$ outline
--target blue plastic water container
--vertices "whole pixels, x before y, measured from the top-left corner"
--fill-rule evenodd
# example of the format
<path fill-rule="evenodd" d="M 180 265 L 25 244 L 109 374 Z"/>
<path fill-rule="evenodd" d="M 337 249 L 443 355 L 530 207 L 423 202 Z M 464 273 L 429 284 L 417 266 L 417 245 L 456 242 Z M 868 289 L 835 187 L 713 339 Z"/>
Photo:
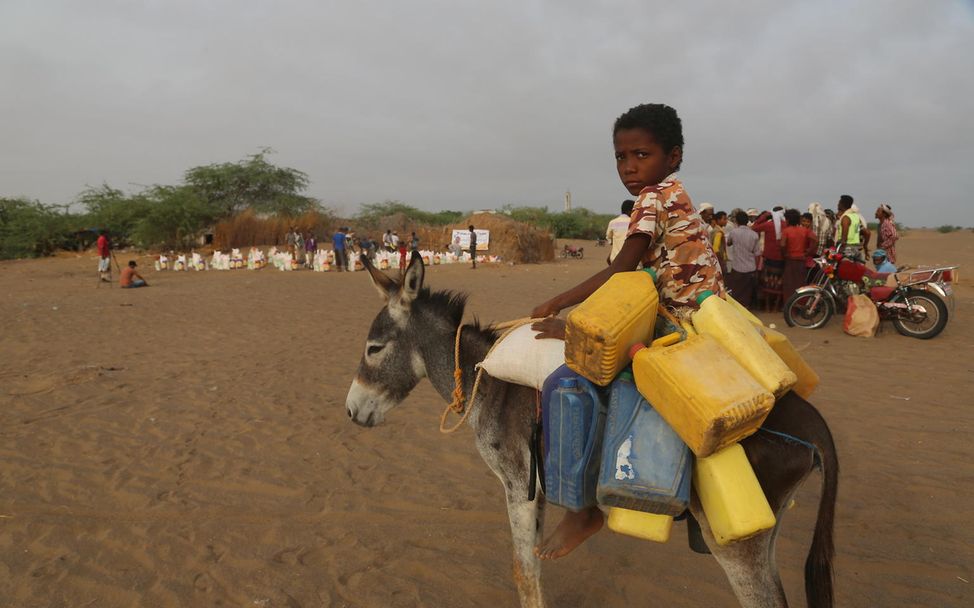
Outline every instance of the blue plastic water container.
<path fill-rule="evenodd" d="M 622 372 L 611 386 L 597 495 L 598 504 L 666 515 L 678 515 L 686 509 L 689 503 L 692 472 L 692 456 L 690 450 L 656 411 L 638 392 L 630 372 Z"/>
<path fill-rule="evenodd" d="M 551 393 L 544 408 L 545 440 L 545 466 L 546 498 L 551 502 L 576 512 L 596 505 L 596 490 L 598 482 L 600 455 L 605 422 L 605 413 L 594 385 L 580 376 L 572 372 L 557 379 L 557 386 Z"/>

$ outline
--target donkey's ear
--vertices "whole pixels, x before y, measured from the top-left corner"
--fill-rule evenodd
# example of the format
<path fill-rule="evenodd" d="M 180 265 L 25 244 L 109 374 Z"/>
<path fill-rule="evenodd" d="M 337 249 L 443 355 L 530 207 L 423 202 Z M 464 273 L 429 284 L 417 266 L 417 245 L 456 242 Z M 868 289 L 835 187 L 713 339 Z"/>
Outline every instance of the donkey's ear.
<path fill-rule="evenodd" d="M 407 307 L 418 295 L 423 286 L 425 270 L 421 255 L 417 251 L 413 251 L 409 265 L 403 277 L 400 293 L 400 303 Z"/>
<path fill-rule="evenodd" d="M 360 260 L 365 268 L 369 273 L 371 279 L 374 286 L 384 301 L 388 301 L 398 290 L 398 286 L 395 281 L 376 268 L 365 254 L 360 254 Z"/>

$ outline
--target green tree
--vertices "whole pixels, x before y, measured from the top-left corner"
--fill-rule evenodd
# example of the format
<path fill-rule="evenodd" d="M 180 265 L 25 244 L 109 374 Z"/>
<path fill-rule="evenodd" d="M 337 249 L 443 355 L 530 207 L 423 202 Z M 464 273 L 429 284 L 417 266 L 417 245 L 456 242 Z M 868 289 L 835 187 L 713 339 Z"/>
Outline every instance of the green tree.
<path fill-rule="evenodd" d="M 128 196 L 123 191 L 112 188 L 107 184 L 103 184 L 99 187 L 88 186 L 75 200 L 88 210 L 87 221 L 90 227 L 109 230 L 115 244 L 125 244 L 131 242 L 132 234 L 137 225 L 147 212 L 151 202 L 143 195 Z"/>
<path fill-rule="evenodd" d="M 430 212 L 424 211 L 400 201 L 392 201 L 388 200 L 380 203 L 370 203 L 362 204 L 360 210 L 355 219 L 364 225 L 375 226 L 384 217 L 392 215 L 401 214 L 414 222 L 431 225 L 447 225 L 455 222 L 464 216 L 462 212 L 449 210 L 436 212 Z"/>
<path fill-rule="evenodd" d="M 158 246 L 179 248 L 192 246 L 204 228 L 215 220 L 214 211 L 198 194 L 191 186 L 157 186 L 150 187 L 141 195 L 147 204 L 146 210 L 135 226 L 132 235 L 134 240 L 143 247 Z"/>
<path fill-rule="evenodd" d="M 585 208 L 578 208 L 568 212 L 551 213 L 547 207 L 536 207 L 507 205 L 500 210 L 517 221 L 528 223 L 542 229 L 551 231 L 557 238 L 596 239 L 604 235 L 607 224 L 615 216 L 610 214 L 601 214 L 595 213 Z"/>
<path fill-rule="evenodd" d="M 271 213 L 292 217 L 314 209 L 318 206 L 317 201 L 300 194 L 308 187 L 309 181 L 307 174 L 295 169 L 275 166 L 266 160 L 266 156 L 274 151 L 267 148 L 236 163 L 224 163 L 195 167 L 185 171 L 184 180 L 187 186 L 191 187 L 202 202 L 211 208 L 215 216 L 227 217 L 246 208 L 262 213 Z"/>
<path fill-rule="evenodd" d="M 70 245 L 73 240 L 73 233 L 79 218 L 67 212 L 65 207 L 45 205 L 38 201 L 21 198 L 0 198 L 0 258 L 16 258 L 48 255 L 59 249 Z"/>
<path fill-rule="evenodd" d="M 500 211 L 506 214 L 516 221 L 527 223 L 546 230 L 552 230 L 552 216 L 547 207 L 536 207 L 505 205 Z"/>

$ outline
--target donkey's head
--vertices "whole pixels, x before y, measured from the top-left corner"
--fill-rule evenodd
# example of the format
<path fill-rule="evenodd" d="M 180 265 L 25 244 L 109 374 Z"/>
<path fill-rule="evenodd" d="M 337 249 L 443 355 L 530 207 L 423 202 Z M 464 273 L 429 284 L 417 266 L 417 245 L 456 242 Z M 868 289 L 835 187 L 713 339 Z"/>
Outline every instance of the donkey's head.
<path fill-rule="evenodd" d="M 346 399 L 347 412 L 352 421 L 362 426 L 374 426 L 383 420 L 385 413 L 400 403 L 427 373 L 420 348 L 424 337 L 422 328 L 415 323 L 413 303 L 423 294 L 424 266 L 420 255 L 415 251 L 400 284 L 374 267 L 365 255 L 361 260 L 370 274 L 373 283 L 386 304 L 373 321 L 369 331 L 364 354 Z"/>

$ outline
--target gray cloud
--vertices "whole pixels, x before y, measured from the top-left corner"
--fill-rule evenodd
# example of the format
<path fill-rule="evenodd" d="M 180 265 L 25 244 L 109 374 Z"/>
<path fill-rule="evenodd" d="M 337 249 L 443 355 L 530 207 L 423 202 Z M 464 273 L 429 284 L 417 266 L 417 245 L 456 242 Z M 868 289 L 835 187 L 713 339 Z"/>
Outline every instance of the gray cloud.
<path fill-rule="evenodd" d="M 865 210 L 881 200 L 892 203 L 902 221 L 913 225 L 974 224 L 974 211 L 967 201 L 974 188 L 974 120 L 970 109 L 974 93 L 974 10 L 970 2 L 708 2 L 651 6 L 645 2 L 147 2 L 38 2 L 7 0 L 0 8 L 0 139 L 0 193 L 66 203 L 87 184 L 109 183 L 115 186 L 176 182 L 188 166 L 235 160 L 268 145 L 279 151 L 273 161 L 306 171 L 312 180 L 311 194 L 350 214 L 361 203 L 393 198 L 425 208 L 475 209 L 511 203 L 559 205 L 568 187 L 576 204 L 611 212 L 627 194 L 615 175 L 609 128 L 617 115 L 637 103 L 660 100 L 676 107 L 683 118 L 687 145 L 683 178 L 695 201 L 711 200 L 720 208 L 835 201 L 840 193 L 852 193 Z"/>

